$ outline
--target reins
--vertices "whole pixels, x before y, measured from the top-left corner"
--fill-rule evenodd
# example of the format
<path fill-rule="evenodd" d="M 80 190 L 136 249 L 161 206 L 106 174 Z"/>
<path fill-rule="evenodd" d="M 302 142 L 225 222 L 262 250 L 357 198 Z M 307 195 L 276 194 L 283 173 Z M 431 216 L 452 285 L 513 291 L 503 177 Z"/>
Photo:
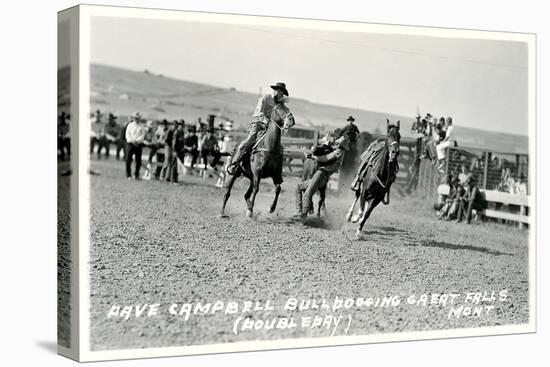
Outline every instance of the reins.
<path fill-rule="evenodd" d="M 375 176 L 378 182 L 382 187 L 382 188 L 386 189 L 386 193 L 383 198 L 381 202 L 385 205 L 388 205 L 390 201 L 389 196 L 389 188 L 388 188 L 390 177 L 391 172 L 390 171 L 390 161 L 389 158 L 387 164 L 383 165 L 387 167 L 387 174 L 386 181 L 385 185 L 376 173 Z M 390 150 L 389 148 L 393 145 L 398 144 L 397 141 L 394 141 L 390 144 L 389 145 L 386 138 L 386 148 L 387 154 L 390 154 Z"/>
<path fill-rule="evenodd" d="M 278 153 L 274 151 L 268 150 L 264 148 L 258 148 L 258 147 L 263 140 L 267 134 L 267 128 L 266 131 L 254 145 L 252 148 L 252 152 L 257 151 L 262 151 L 274 153 Z M 278 128 L 282 131 L 281 132 L 285 130 L 286 128 L 284 127 L 284 121 L 293 113 L 289 112 L 282 118 L 283 124 L 283 126 L 279 126 L 278 122 L 272 121 L 270 119 L 270 123 L 272 123 Z"/>

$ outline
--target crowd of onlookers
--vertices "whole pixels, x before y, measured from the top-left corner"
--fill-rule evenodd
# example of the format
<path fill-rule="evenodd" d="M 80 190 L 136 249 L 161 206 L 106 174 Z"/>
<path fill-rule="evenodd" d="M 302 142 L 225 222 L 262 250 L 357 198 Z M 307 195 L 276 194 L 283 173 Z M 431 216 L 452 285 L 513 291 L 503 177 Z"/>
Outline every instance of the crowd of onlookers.
<path fill-rule="evenodd" d="M 448 175 L 447 180 L 449 191 L 447 195 L 440 195 L 439 202 L 433 207 L 437 212 L 437 218 L 444 220 L 454 220 L 458 222 L 464 221 L 469 224 L 472 218 L 474 209 L 476 212 L 485 208 L 479 189 L 476 184 L 473 175 L 461 173 L 457 175 Z"/>
<path fill-rule="evenodd" d="M 452 117 L 442 117 L 438 118 L 433 116 L 428 112 L 423 118 L 419 113 L 415 121 L 412 126 L 412 132 L 417 136 L 421 136 L 422 140 L 420 160 L 426 158 L 431 160 L 440 172 L 444 174 L 444 163 L 446 156 L 446 148 L 457 146 L 457 144 Z"/>
<path fill-rule="evenodd" d="M 513 194 L 524 195 L 528 195 L 526 176 L 522 172 L 516 179 L 511 173 L 510 168 L 503 168 L 501 172 L 501 177 L 499 182 L 496 188 L 499 191 L 505 192 Z"/>
<path fill-rule="evenodd" d="M 153 179 L 174 182 L 178 182 L 178 164 L 190 168 L 189 174 L 198 165 L 205 171 L 210 167 L 216 172 L 222 158 L 230 156 L 232 149 L 231 139 L 222 128 L 214 129 L 212 117 L 207 123 L 203 123 L 200 118 L 194 123 L 188 124 L 182 119 L 170 121 L 166 119 L 155 121 L 146 119 L 138 112 L 134 112 L 125 123 L 119 123 L 117 114 L 109 113 L 106 117 L 98 110 L 91 115 L 90 148 L 90 155 L 96 154 L 97 159 L 109 158 L 112 146 L 116 149 L 116 160 L 124 158 L 126 177 L 130 180 Z M 143 174 L 141 174 L 142 160 L 144 156 L 144 148 L 148 148 L 147 160 Z"/>

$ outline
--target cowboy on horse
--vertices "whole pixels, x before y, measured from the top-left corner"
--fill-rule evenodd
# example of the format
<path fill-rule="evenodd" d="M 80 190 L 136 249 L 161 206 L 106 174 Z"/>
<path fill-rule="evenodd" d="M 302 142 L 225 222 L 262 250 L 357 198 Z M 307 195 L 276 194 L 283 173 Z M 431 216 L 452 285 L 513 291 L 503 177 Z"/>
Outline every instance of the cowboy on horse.
<path fill-rule="evenodd" d="M 234 175 L 236 168 L 247 154 L 251 152 L 258 138 L 266 132 L 271 116 L 273 109 L 280 103 L 284 103 L 289 94 L 285 84 L 286 83 L 278 82 L 271 86 L 272 90 L 272 94 L 266 94 L 260 97 L 257 106 L 253 115 L 253 119 L 248 128 L 248 135 L 239 145 L 227 170 L 229 174 Z"/>
<path fill-rule="evenodd" d="M 289 95 L 284 83 L 278 83 L 272 86 L 274 91 L 272 96 L 264 96 L 260 99 L 254 120 L 250 125 L 248 138 L 240 144 L 233 160 L 231 169 L 227 169 L 231 176 L 226 188 L 226 192 L 224 196 L 220 216 L 225 217 L 225 207 L 230 195 L 234 182 L 238 177 L 243 176 L 249 180 L 249 187 L 244 196 L 247 206 L 247 216 L 252 218 L 255 200 L 260 186 L 260 180 L 266 178 L 272 178 L 275 188 L 275 197 L 269 209 L 270 214 L 275 211 L 283 180 L 282 173 L 284 154 L 281 144 L 281 135 L 296 123 L 293 115 L 284 103 L 285 97 Z"/>

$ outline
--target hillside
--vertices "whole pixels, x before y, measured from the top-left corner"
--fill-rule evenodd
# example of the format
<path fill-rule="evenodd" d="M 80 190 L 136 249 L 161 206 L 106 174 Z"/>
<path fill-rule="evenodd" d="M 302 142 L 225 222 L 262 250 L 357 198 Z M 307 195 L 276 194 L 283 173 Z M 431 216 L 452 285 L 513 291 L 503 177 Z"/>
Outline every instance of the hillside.
<path fill-rule="evenodd" d="M 135 111 L 139 111 L 148 118 L 155 119 L 165 118 L 170 119 L 183 118 L 187 121 L 194 121 L 199 117 L 205 118 L 210 113 L 235 121 L 235 126 L 243 128 L 247 126 L 258 98 L 256 94 L 240 91 L 233 88 L 220 88 L 215 86 L 180 80 L 159 75 L 146 71 L 140 72 L 98 64 L 91 64 L 91 110 L 99 109 L 106 112 L 115 112 L 121 115 L 128 115 Z M 404 137 L 408 135 L 413 118 L 387 113 L 313 103 L 303 99 L 291 98 L 290 106 L 299 124 L 318 127 L 324 131 L 345 125 L 347 116 L 353 115 L 360 130 L 372 132 L 377 128 L 383 129 L 387 118 L 394 121 L 400 118 Z M 522 153 L 527 151 L 527 137 L 462 127 L 458 121 L 456 131 L 461 145 L 501 151 Z"/>

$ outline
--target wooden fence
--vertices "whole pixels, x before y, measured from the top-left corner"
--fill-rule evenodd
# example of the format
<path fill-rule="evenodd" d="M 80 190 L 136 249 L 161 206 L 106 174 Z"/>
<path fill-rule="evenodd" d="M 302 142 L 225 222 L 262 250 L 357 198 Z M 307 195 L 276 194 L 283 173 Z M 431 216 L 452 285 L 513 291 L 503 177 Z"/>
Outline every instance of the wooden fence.
<path fill-rule="evenodd" d="M 481 189 L 480 191 L 483 199 L 487 204 L 487 208 L 478 212 L 477 214 L 482 216 L 504 221 L 511 221 L 517 223 L 520 228 L 524 228 L 530 224 L 529 209 L 530 205 L 529 200 L 529 196 L 525 195 L 512 194 L 494 190 L 487 190 Z M 449 195 L 450 189 L 447 184 L 440 184 L 437 189 L 437 193 L 440 195 Z"/>

